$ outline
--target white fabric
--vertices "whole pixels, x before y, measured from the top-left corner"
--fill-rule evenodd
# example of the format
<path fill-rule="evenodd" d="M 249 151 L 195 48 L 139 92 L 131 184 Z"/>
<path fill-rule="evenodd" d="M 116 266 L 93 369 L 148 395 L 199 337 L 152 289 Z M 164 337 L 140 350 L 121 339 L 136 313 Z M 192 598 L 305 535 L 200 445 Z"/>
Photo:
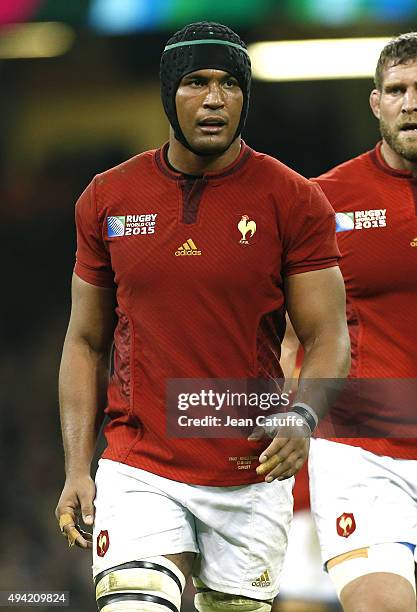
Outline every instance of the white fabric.
<path fill-rule="evenodd" d="M 416 591 L 414 570 L 414 561 L 413 554 L 410 549 L 402 544 L 394 543 L 386 543 L 371 546 L 367 550 L 368 557 L 359 557 L 342 561 L 329 569 L 329 574 L 334 584 L 338 594 L 340 596 L 342 589 L 351 581 L 368 574 L 381 572 L 397 574 L 403 577 L 411 583 L 415 592 Z"/>
<path fill-rule="evenodd" d="M 124 464 L 101 459 L 96 477 L 97 492 L 95 501 L 96 515 L 93 536 L 93 576 L 106 569 L 133 560 L 188 551 L 200 553 L 197 575 L 212 590 L 264 600 L 271 599 L 278 593 L 280 575 L 287 544 L 289 526 L 292 515 L 292 494 L 293 478 L 284 481 L 231 487 L 199 486 L 173 481 Z M 103 557 L 98 556 L 96 544 L 98 535 L 103 529 L 108 531 L 109 548 Z"/>
<path fill-rule="evenodd" d="M 294 513 L 290 531 L 287 551 L 281 576 L 280 598 L 283 600 L 290 599 L 309 601 L 321 601 L 329 603 L 333 603 L 337 601 L 336 591 L 329 576 L 324 570 L 321 560 L 319 543 L 313 519 L 310 510 L 301 510 Z"/>
<path fill-rule="evenodd" d="M 151 568 L 147 567 L 140 568 L 136 567 L 129 568 L 116 566 L 110 573 L 106 573 L 96 584 L 96 598 L 99 603 L 101 598 L 110 595 L 122 595 L 126 593 L 132 594 L 136 593 L 154 596 L 167 601 L 174 605 L 179 612 L 181 605 L 181 597 L 185 584 L 185 577 L 176 565 L 171 561 L 162 556 L 148 557 L 146 561 L 166 568 L 176 576 L 181 585 L 181 590 L 175 579 L 158 567 Z"/>
<path fill-rule="evenodd" d="M 321 549 L 323 563 L 334 557 L 353 550 L 387 542 L 407 542 L 411 544 L 417 544 L 417 461 L 378 456 L 361 448 L 320 439 L 312 439 L 310 448 L 309 467 L 311 506 L 317 528 Z M 353 514 L 356 528 L 344 537 L 337 532 L 337 520 L 345 513 Z"/>

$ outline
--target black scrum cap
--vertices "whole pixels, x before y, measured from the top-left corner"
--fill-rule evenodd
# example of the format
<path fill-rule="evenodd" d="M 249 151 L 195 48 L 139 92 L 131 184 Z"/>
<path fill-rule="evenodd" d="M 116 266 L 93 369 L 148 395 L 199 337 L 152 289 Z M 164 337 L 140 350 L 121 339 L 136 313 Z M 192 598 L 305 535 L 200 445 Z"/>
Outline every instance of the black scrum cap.
<path fill-rule="evenodd" d="M 243 106 L 239 123 L 233 141 L 242 131 L 246 120 L 249 104 L 251 77 L 251 65 L 245 44 L 236 33 L 226 26 L 213 22 L 198 22 L 186 26 L 174 34 L 168 41 L 162 55 L 160 67 L 161 97 L 166 114 L 178 140 L 186 147 L 196 153 L 186 140 L 178 122 L 175 99 L 179 83 L 185 75 L 197 70 L 210 68 L 226 71 L 235 77 L 238 81 L 243 93 Z"/>

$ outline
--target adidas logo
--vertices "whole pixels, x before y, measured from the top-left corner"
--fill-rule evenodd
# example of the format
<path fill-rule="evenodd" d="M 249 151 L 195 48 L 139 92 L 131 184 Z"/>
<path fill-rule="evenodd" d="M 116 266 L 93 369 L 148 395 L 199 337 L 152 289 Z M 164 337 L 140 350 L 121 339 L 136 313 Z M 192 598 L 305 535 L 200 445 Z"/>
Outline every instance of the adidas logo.
<path fill-rule="evenodd" d="M 196 245 L 195 244 L 191 238 L 190 238 L 180 246 L 178 248 L 176 252 L 175 250 L 175 256 L 186 256 L 201 255 L 201 251 L 197 249 Z"/>
<path fill-rule="evenodd" d="M 265 570 L 261 576 L 259 578 L 252 582 L 252 586 L 259 587 L 267 587 L 271 585 L 270 578 L 268 571 L 269 570 Z"/>

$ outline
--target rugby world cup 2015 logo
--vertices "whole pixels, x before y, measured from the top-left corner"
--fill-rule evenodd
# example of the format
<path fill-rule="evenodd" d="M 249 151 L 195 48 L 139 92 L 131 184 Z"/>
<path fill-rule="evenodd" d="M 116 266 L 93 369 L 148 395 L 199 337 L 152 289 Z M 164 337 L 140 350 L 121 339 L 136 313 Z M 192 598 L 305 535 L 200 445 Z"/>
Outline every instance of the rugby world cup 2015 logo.
<path fill-rule="evenodd" d="M 336 224 L 336 231 L 337 233 L 346 231 L 351 230 L 355 228 L 355 221 L 354 212 L 339 212 L 335 214 Z"/>
<path fill-rule="evenodd" d="M 109 239 L 111 237 L 125 236 L 125 232 L 126 216 L 107 216 L 108 235 Z"/>
<path fill-rule="evenodd" d="M 337 212 L 335 216 L 336 224 L 336 233 L 352 230 L 365 230 L 375 228 L 383 228 L 387 227 L 387 209 L 371 209 L 367 210 L 361 210 L 349 212 Z"/>

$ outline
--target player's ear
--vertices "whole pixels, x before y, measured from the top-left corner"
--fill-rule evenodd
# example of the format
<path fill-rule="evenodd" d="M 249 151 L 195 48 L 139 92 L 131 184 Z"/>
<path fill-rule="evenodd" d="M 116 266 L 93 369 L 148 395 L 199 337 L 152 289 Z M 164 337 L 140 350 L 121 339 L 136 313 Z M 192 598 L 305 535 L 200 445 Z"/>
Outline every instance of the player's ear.
<path fill-rule="evenodd" d="M 373 89 L 370 94 L 369 102 L 373 113 L 377 119 L 380 119 L 380 104 L 381 92 L 377 89 Z"/>

